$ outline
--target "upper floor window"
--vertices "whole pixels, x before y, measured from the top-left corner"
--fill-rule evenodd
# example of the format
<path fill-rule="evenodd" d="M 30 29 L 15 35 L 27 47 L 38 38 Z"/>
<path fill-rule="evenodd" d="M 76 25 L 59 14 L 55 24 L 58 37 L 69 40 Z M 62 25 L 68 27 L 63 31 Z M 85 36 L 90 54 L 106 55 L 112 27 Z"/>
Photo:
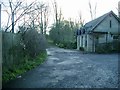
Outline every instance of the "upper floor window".
<path fill-rule="evenodd" d="M 110 25 L 110 29 L 112 26 L 112 21 L 110 19 L 110 24 L 109 22 Z"/>
<path fill-rule="evenodd" d="M 109 14 L 110 17 L 113 15 Z"/>

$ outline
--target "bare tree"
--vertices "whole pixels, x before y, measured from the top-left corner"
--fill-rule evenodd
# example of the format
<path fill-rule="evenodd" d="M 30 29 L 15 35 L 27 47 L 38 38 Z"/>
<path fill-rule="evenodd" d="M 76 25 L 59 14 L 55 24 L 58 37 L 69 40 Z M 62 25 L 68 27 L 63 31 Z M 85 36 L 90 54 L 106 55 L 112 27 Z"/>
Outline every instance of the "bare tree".
<path fill-rule="evenodd" d="M 61 7 L 58 11 L 58 6 L 56 0 L 54 0 L 53 6 L 54 12 L 54 18 L 56 26 L 56 27 L 60 25 L 58 25 L 62 19 L 64 19 L 62 16 L 62 12 Z"/>
<path fill-rule="evenodd" d="M 56 27 L 58 23 L 58 9 L 57 2 L 54 0 L 53 6 L 55 18 L 54 21 L 55 19 Z"/>
<path fill-rule="evenodd" d="M 27 7 L 27 8 L 24 9 L 22 6 L 23 4 L 24 3 L 19 0 L 15 3 L 11 0 L 9 0 L 8 3 L 9 3 L 9 7 L 11 11 L 11 13 L 7 13 L 10 15 L 8 15 L 9 17 L 7 23 L 7 28 L 5 29 L 5 33 L 12 25 L 12 30 L 11 30 L 14 34 L 14 27 L 16 24 L 24 15 L 29 13 L 33 11 L 30 10 L 33 5 L 35 4 L 36 0 L 30 3 Z M 9 25 L 8 26 L 9 22 L 11 16 L 11 20 L 13 22 Z M 19 11 L 19 15 L 16 19 L 15 16 L 15 14 L 16 16 Z"/>
<path fill-rule="evenodd" d="M 39 28 L 40 26 L 41 33 L 46 35 L 46 31 L 48 24 L 49 10 L 48 8 L 50 7 L 44 3 L 38 3 L 36 6 L 38 10 L 36 10 L 37 16 L 36 14 L 36 19 L 38 23 Z"/>
<path fill-rule="evenodd" d="M 95 4 L 94 13 L 94 20 L 96 17 L 96 15 L 97 3 Z"/>
<path fill-rule="evenodd" d="M 48 10 L 48 6 L 46 6 L 44 12 L 44 33 L 46 36 L 46 31 L 48 24 L 48 12 L 49 14 Z"/>
<path fill-rule="evenodd" d="M 12 16 L 11 15 L 12 27 L 12 33 L 14 33 L 14 20 L 15 10 L 20 6 L 22 2 L 16 2 L 18 3 L 14 6 L 16 7 L 13 7 L 14 5 L 12 1 L 13 0 L 9 0 L 9 5 L 11 10 Z"/>
<path fill-rule="evenodd" d="M 120 19 L 120 0 L 118 3 L 118 15 Z"/>
<path fill-rule="evenodd" d="M 83 24 L 84 26 L 85 20 L 83 20 L 82 15 L 82 14 L 80 11 L 79 16 L 79 22 L 82 28 Z"/>
<path fill-rule="evenodd" d="M 97 3 L 95 5 L 94 10 L 92 10 L 92 5 L 90 1 L 89 1 L 88 5 L 89 5 L 90 14 L 91 16 L 91 20 L 92 20 L 96 18 L 96 15 Z"/>
<path fill-rule="evenodd" d="M 89 0 L 89 6 L 91 18 L 93 21 L 93 14 L 91 4 Z"/>

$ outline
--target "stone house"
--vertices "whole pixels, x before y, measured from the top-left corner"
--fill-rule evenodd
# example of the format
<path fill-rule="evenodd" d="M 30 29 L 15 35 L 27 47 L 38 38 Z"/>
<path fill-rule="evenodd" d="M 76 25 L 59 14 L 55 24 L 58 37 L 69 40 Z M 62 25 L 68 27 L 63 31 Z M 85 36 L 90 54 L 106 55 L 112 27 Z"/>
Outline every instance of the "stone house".
<path fill-rule="evenodd" d="M 111 11 L 107 13 L 87 23 L 82 27 L 81 26 L 80 30 L 77 30 L 77 49 L 80 49 L 78 48 L 83 47 L 85 51 L 91 52 L 95 52 L 96 50 L 96 46 L 100 45 L 104 43 L 113 42 L 115 40 L 119 40 L 120 36 L 120 20 L 117 16 L 113 11 Z"/>

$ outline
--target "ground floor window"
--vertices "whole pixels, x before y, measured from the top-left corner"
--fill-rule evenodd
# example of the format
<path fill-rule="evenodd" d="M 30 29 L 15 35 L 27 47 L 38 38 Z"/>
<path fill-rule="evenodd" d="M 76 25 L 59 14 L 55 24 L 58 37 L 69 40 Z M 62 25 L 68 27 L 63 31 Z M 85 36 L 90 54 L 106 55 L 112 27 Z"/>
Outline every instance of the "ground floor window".
<path fill-rule="evenodd" d="M 85 47 L 87 47 L 87 39 L 85 42 Z"/>
<path fill-rule="evenodd" d="M 83 36 L 81 36 L 81 47 L 83 47 Z"/>
<path fill-rule="evenodd" d="M 114 35 L 113 38 L 113 39 L 118 40 L 119 38 L 119 36 L 118 35 Z"/>
<path fill-rule="evenodd" d="M 85 35 L 85 47 L 87 47 L 87 35 Z"/>

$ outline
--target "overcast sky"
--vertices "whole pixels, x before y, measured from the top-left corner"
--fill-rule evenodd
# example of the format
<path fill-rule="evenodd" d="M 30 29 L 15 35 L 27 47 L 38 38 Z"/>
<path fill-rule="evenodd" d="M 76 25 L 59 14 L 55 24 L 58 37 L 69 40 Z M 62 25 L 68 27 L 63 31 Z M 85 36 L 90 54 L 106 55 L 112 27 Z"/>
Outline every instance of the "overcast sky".
<path fill-rule="evenodd" d="M 61 7 L 62 13 L 63 15 L 66 20 L 68 20 L 70 18 L 74 21 L 78 19 L 79 17 L 79 13 L 83 14 L 82 15 L 82 17 L 85 21 L 86 22 L 90 21 L 91 19 L 89 9 L 89 4 L 88 6 L 89 1 L 90 1 L 92 5 L 92 9 L 94 9 L 96 3 L 97 3 L 96 16 L 96 18 L 112 10 L 114 13 L 118 15 L 117 9 L 115 8 L 118 8 L 118 3 L 120 0 L 56 0 L 59 10 Z M 53 8 L 52 3 L 55 1 L 53 0 L 38 0 L 36 1 L 40 1 L 44 2 L 49 3 L 50 7 L 50 17 L 49 15 L 50 19 L 50 25 L 53 21 Z M 2 12 L 2 23 L 4 22 L 7 17 L 6 15 L 5 17 L 5 13 Z M 26 0 L 27 2 L 31 2 L 33 0 Z M 8 0 L 4 0 L 5 3 Z M 4 1 L 2 0 L 1 0 L 2 2 Z"/>
<path fill-rule="evenodd" d="M 93 10 L 94 8 L 96 3 L 97 3 L 96 16 L 97 17 L 98 17 L 112 10 L 114 13 L 118 14 L 117 10 L 116 8 L 118 7 L 118 3 L 120 0 L 56 0 L 58 4 L 59 8 L 63 9 L 62 10 L 63 15 L 65 18 L 66 19 L 72 18 L 74 21 L 74 19 L 78 19 L 80 11 L 82 14 L 83 19 L 87 22 L 91 20 L 89 9 L 89 4 L 88 6 L 89 1 L 91 2 Z M 50 0 L 52 1 L 54 0 Z"/>

